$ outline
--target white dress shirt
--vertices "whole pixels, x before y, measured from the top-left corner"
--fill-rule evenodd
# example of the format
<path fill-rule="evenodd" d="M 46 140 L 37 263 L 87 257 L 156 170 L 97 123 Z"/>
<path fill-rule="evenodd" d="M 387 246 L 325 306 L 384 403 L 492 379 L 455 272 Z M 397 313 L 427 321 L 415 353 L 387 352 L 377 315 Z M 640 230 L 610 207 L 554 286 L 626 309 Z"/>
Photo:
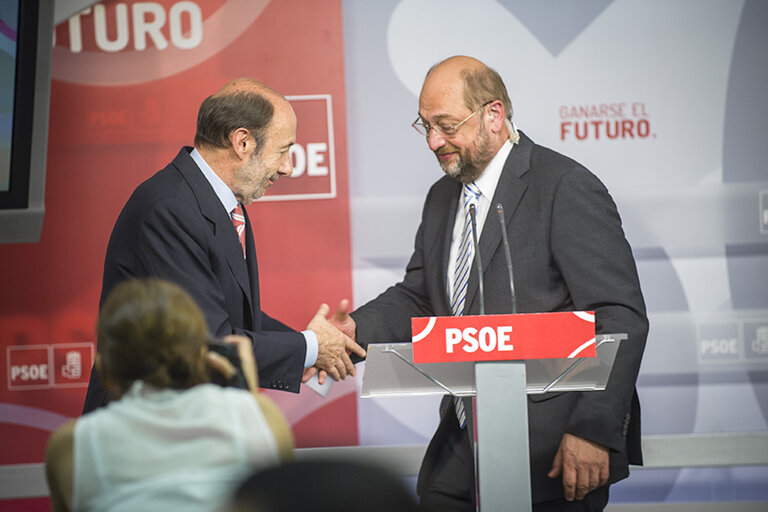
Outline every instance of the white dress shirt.
<path fill-rule="evenodd" d="M 479 241 L 491 204 L 503 167 L 513 146 L 508 139 L 502 146 L 478 179 L 474 182 L 480 191 L 480 195 L 476 211 L 477 240 Z M 459 194 L 459 206 L 457 210 L 452 235 L 447 278 L 447 289 L 448 297 L 452 297 L 454 276 L 459 247 L 464 227 L 465 218 L 463 186 Z"/>

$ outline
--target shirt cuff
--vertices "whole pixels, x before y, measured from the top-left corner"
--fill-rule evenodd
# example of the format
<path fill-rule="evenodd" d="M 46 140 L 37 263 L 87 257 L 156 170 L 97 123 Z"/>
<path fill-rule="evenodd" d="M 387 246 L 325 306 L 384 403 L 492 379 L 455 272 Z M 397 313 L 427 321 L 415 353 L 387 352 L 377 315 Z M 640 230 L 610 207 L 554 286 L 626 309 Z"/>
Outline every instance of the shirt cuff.
<path fill-rule="evenodd" d="M 312 366 L 316 363 L 319 349 L 318 348 L 318 342 L 316 334 L 311 330 L 306 330 L 301 332 L 304 335 L 306 343 L 306 353 L 304 365 L 305 368 L 308 368 Z"/>

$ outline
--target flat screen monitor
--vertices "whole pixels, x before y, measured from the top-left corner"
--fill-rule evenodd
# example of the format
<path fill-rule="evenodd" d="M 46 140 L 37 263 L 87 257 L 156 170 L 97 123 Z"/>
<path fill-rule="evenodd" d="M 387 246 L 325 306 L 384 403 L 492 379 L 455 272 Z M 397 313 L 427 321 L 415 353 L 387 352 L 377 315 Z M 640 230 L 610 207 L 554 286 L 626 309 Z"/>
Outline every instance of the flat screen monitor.
<path fill-rule="evenodd" d="M 39 240 L 44 214 L 44 192 L 50 95 L 51 60 L 54 17 L 52 0 L 1 0 L 0 5 L 0 243 L 35 242 Z"/>

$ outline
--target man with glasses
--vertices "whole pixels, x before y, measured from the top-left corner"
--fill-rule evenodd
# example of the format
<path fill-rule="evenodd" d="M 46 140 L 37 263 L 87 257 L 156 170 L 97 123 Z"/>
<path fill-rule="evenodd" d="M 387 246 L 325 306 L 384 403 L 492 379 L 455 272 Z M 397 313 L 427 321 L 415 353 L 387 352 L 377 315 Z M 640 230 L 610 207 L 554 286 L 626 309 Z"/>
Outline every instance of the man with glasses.
<path fill-rule="evenodd" d="M 446 175 L 432 186 L 426 199 L 414 250 L 403 280 L 337 324 L 360 343 L 410 340 L 410 318 L 419 316 L 479 314 L 478 281 L 468 232 L 466 207 L 476 205 L 479 246 L 484 268 L 485 310 L 489 315 L 513 312 L 500 224 L 496 218 L 488 218 L 490 209 L 500 203 L 507 214 L 506 230 L 512 253 L 517 312 L 595 310 L 597 333 L 628 333 L 628 339 L 619 349 L 606 392 L 558 393 L 531 396 L 528 401 L 532 498 L 535 511 L 602 510 L 608 499 L 608 484 L 628 476 L 628 463 L 641 463 L 638 403 L 635 386 L 648 329 L 645 307 L 631 250 L 624 236 L 616 206 L 602 183 L 579 163 L 534 143 L 511 123 L 512 106 L 501 76 L 478 60 L 457 55 L 438 63 L 428 72 L 420 94 L 418 118 L 412 125 L 424 137 Z M 417 488 L 423 510 L 476 510 L 471 402 L 446 396 L 440 407 L 441 421 L 422 462 Z"/>

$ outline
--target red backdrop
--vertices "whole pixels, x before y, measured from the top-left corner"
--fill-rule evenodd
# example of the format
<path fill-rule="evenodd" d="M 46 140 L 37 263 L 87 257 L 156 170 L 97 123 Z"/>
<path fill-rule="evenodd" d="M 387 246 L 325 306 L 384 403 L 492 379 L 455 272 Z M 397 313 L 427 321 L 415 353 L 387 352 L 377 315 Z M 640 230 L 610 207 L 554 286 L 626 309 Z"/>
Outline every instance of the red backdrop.
<path fill-rule="evenodd" d="M 322 301 L 334 305 L 342 298 L 351 297 L 351 276 L 341 7 L 340 0 L 245 1 L 237 0 L 156 1 L 148 13 L 134 7 L 134 1 L 106 1 L 57 26 L 54 51 L 44 225 L 39 243 L 0 245 L 0 349 L 5 378 L 0 389 L 0 465 L 41 462 L 50 430 L 81 411 L 94 345 L 94 333 L 104 254 L 113 223 L 134 187 L 168 163 L 182 145 L 192 145 L 199 102 L 234 77 L 248 76 L 260 79 L 290 98 L 298 117 L 296 164 L 304 170 L 299 177 L 281 180 L 266 198 L 248 207 L 258 246 L 263 309 L 297 329 L 303 329 Z M 325 399 L 306 389 L 299 395 L 271 393 L 292 422 L 298 446 L 357 445 L 356 392 L 354 382 L 337 383 Z"/>

